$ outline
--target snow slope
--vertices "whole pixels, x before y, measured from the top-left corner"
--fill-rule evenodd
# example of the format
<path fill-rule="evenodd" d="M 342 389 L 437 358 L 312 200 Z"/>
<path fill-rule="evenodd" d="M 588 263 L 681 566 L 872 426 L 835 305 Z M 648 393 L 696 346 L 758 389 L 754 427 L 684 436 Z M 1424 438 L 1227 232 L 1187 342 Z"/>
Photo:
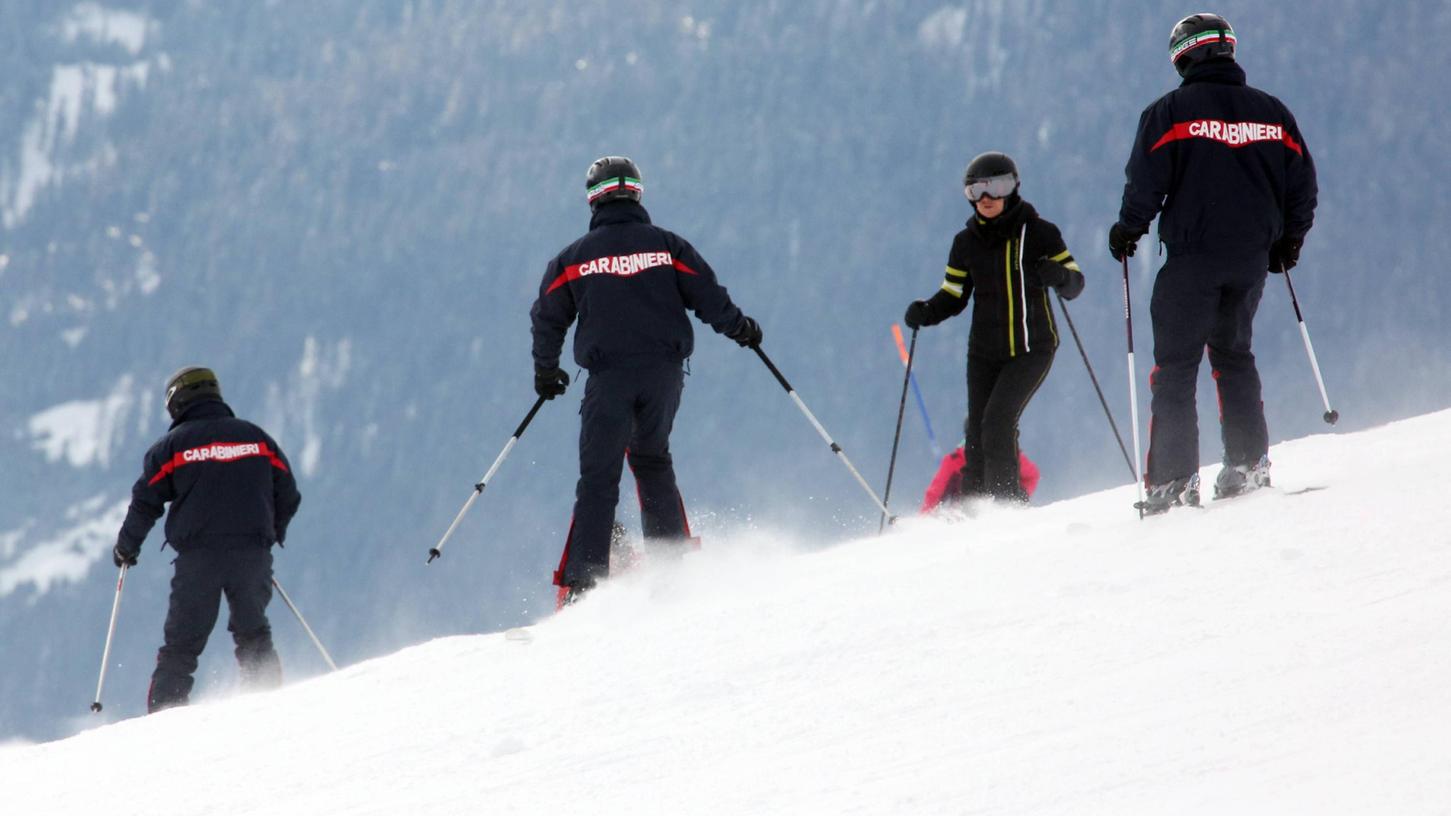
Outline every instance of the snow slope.
<path fill-rule="evenodd" d="M 1442 497 L 1451 442 L 1451 410 L 1356 434 L 1315 436 L 1274 448 L 1276 488 L 1214 506 L 1138 521 L 1131 486 L 1027 510 L 990 509 L 959 521 L 912 520 L 888 535 L 811 552 L 762 531 L 717 537 L 685 560 L 620 577 L 571 610 L 522 631 L 436 640 L 272 693 L 206 701 L 191 708 L 99 727 L 58 742 L 0 749 L 0 804 L 15 814 L 894 813 L 1124 814 L 1129 813 L 1445 813 L 1451 810 L 1451 544 Z M 429 574 L 421 567 L 398 584 L 427 604 Z M 278 606 L 277 631 L 301 637 Z"/>

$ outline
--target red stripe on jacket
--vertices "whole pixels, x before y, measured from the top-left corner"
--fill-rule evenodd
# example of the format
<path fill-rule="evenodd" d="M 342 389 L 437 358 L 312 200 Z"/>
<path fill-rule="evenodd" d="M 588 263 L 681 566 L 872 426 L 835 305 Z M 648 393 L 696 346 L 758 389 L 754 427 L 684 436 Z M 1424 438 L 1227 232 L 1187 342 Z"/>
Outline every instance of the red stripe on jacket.
<path fill-rule="evenodd" d="M 1176 123 L 1158 139 L 1150 149 L 1150 153 L 1171 141 L 1200 138 L 1218 142 L 1234 148 L 1267 141 L 1278 142 L 1298 154 L 1303 155 L 1303 149 L 1290 135 L 1282 125 L 1250 122 L 1227 122 L 1220 120 L 1203 119 Z"/>
<path fill-rule="evenodd" d="M 175 453 L 171 460 L 163 464 L 155 476 L 148 481 L 148 485 L 154 485 L 169 476 L 179 468 L 188 465 L 209 462 L 225 464 L 251 458 L 266 457 L 272 466 L 285 472 L 289 470 L 284 461 L 264 442 L 215 442 Z"/>
<path fill-rule="evenodd" d="M 608 274 L 618 277 L 629 277 L 651 269 L 661 268 L 667 265 L 682 273 L 694 276 L 699 274 L 687 265 L 667 252 L 652 252 L 650 253 L 635 253 L 619 256 L 607 256 L 568 266 L 553 280 L 545 291 L 546 295 L 567 284 L 589 274 Z M 641 256 L 650 256 L 653 261 L 657 255 L 660 262 L 648 266 L 635 259 Z M 613 268 L 622 268 L 626 271 L 615 272 Z"/>

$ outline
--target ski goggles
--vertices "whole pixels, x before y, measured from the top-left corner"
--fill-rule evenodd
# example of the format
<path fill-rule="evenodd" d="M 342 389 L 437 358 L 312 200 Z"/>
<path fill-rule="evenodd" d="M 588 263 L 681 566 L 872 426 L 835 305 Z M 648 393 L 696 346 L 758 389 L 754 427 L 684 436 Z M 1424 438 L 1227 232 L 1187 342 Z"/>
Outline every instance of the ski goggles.
<path fill-rule="evenodd" d="M 971 202 L 975 203 L 985 195 L 998 199 L 1006 198 L 1016 190 L 1018 183 L 1017 178 L 1011 174 L 1000 175 L 968 181 L 964 188 L 966 198 Z"/>

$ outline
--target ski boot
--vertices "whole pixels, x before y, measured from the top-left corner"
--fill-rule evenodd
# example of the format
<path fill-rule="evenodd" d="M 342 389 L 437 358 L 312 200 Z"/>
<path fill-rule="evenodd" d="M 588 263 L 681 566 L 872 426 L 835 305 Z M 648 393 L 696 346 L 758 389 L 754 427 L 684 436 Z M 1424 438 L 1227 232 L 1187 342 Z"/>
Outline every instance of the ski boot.
<path fill-rule="evenodd" d="M 1271 484 L 1269 468 L 1271 464 L 1266 456 L 1262 456 L 1254 465 L 1224 465 L 1216 478 L 1214 488 L 1214 499 L 1219 500 L 1237 496 Z"/>
<path fill-rule="evenodd" d="M 578 579 L 572 584 L 560 586 L 558 590 L 556 611 L 562 610 L 564 607 L 572 605 L 580 601 L 585 595 L 596 587 L 596 579 L 587 577 Z"/>
<path fill-rule="evenodd" d="M 1200 506 L 1200 479 L 1197 473 L 1150 487 L 1144 501 L 1136 504 L 1136 508 L 1141 510 L 1146 515 L 1155 515 L 1165 513 L 1173 506 Z"/>
<path fill-rule="evenodd" d="M 627 530 L 620 522 L 614 522 L 611 533 L 610 546 L 610 574 L 615 575 L 622 574 L 631 570 L 638 566 L 641 560 L 641 554 L 630 540 Z"/>

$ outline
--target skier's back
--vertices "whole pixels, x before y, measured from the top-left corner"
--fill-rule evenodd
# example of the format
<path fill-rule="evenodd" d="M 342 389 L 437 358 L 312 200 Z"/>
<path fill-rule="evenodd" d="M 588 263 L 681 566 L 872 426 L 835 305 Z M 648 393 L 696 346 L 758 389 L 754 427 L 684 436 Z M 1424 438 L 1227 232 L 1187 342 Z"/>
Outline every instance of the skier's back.
<path fill-rule="evenodd" d="M 549 264 L 531 312 L 536 392 L 550 399 L 563 393 L 570 379 L 559 366 L 564 337 L 575 320 L 574 361 L 590 373 L 581 409 L 580 470 L 573 518 L 556 580 L 562 601 L 576 597 L 608 575 L 610 543 L 623 457 L 626 453 L 638 486 L 645 539 L 684 542 L 690 535 L 669 449 L 669 438 L 684 386 L 683 362 L 693 353 L 694 335 L 687 311 L 744 347 L 760 344 L 761 328 L 737 308 L 709 265 L 686 239 L 654 225 L 640 201 L 643 187 L 638 169 L 629 158 L 610 156 L 593 162 L 586 177 L 587 196 L 592 212 L 589 231 L 558 254 Z"/>
<path fill-rule="evenodd" d="M 1156 215 L 1167 258 L 1156 279 L 1151 302 L 1155 367 L 1150 379 L 1153 417 L 1146 478 L 1149 488 L 1145 510 L 1159 513 L 1178 503 L 1198 503 L 1199 446 L 1195 395 L 1198 366 L 1207 345 L 1221 408 L 1225 465 L 1216 481 L 1216 495 L 1231 495 L 1269 482 L 1268 441 L 1259 377 L 1251 347 L 1252 325 L 1268 272 L 1278 272 L 1295 267 L 1305 235 L 1311 227 L 1317 192 L 1314 165 L 1292 114 L 1277 98 L 1247 85 L 1244 71 L 1235 61 L 1236 34 L 1222 16 L 1198 13 L 1180 21 L 1170 34 L 1170 58 L 1184 83 L 1145 109 L 1128 163 L 1120 215 L 1109 234 L 1110 252 L 1117 261 L 1134 254 L 1135 244 Z"/>

